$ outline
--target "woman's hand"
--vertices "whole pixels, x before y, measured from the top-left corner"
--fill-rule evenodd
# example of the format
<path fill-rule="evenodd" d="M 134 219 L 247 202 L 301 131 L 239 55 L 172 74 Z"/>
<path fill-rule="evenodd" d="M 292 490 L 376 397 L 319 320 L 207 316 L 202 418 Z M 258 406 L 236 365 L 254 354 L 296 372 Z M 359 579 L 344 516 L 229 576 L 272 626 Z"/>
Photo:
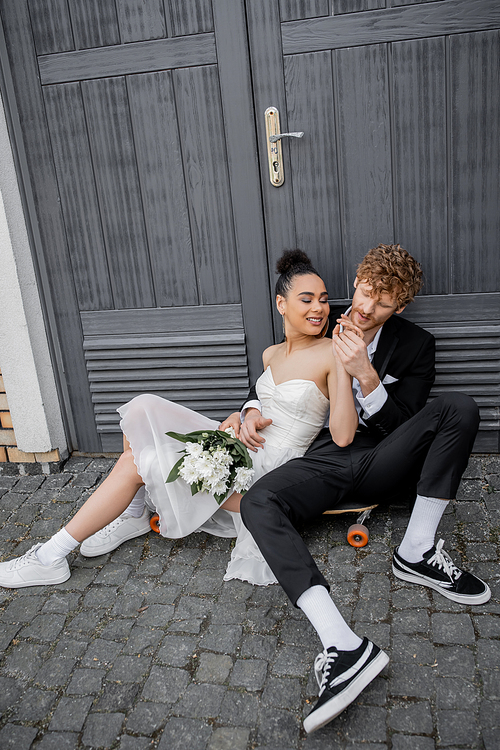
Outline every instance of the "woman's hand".
<path fill-rule="evenodd" d="M 241 425 L 240 412 L 234 412 L 227 417 L 219 426 L 218 428 L 220 431 L 224 431 L 229 427 L 233 428 L 236 438 L 239 438 L 239 436 Z"/>

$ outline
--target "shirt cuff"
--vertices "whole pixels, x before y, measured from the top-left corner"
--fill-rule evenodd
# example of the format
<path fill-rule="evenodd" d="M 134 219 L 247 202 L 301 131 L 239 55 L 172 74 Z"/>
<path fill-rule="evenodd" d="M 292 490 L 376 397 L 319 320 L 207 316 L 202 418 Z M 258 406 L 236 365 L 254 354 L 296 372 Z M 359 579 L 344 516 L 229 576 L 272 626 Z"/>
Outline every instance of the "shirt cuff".
<path fill-rule="evenodd" d="M 387 392 L 381 381 L 376 389 L 365 397 L 358 395 L 358 400 L 362 409 L 368 417 L 370 417 L 377 413 L 382 407 L 386 401 L 388 396 Z"/>
<path fill-rule="evenodd" d="M 261 406 L 261 402 L 258 400 L 252 400 L 245 403 L 241 411 L 240 416 L 241 422 L 243 422 L 245 418 L 247 410 L 251 408 L 255 408 L 261 412 L 262 411 Z"/>

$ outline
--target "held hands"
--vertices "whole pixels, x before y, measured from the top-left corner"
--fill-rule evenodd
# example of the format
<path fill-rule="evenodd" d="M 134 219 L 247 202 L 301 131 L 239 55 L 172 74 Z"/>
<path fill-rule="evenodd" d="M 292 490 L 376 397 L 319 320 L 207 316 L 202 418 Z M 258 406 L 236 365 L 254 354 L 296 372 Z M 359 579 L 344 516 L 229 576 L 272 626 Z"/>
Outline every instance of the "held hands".
<path fill-rule="evenodd" d="M 367 352 L 367 347 L 364 341 L 362 331 L 355 325 L 350 320 L 347 316 L 343 315 L 338 320 L 332 336 L 334 354 L 336 358 L 343 366 L 347 373 L 361 381 L 363 374 L 372 369 Z M 342 324 L 343 332 L 339 331 Z"/>
<path fill-rule="evenodd" d="M 243 424 L 240 420 L 240 412 L 235 412 L 230 415 L 220 424 L 218 429 L 223 431 L 229 427 L 233 428 L 236 436 L 250 451 L 257 452 L 258 447 L 263 447 L 265 439 L 257 433 L 272 423 L 272 419 L 265 419 L 257 409 L 251 408 L 246 410 L 246 414 Z"/>

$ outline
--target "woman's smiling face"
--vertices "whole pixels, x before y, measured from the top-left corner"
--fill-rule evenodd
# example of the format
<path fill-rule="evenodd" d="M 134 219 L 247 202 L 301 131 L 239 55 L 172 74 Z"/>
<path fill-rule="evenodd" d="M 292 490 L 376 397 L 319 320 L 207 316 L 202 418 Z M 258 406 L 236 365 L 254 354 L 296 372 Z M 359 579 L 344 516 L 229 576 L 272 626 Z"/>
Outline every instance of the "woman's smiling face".
<path fill-rule="evenodd" d="M 288 335 L 294 331 L 306 335 L 316 336 L 321 333 L 327 322 L 329 313 L 328 294 L 323 281 L 315 274 L 297 275 L 293 280 L 292 285 L 286 297 L 277 295 L 277 305 L 279 313 L 284 315 L 285 327 Z"/>

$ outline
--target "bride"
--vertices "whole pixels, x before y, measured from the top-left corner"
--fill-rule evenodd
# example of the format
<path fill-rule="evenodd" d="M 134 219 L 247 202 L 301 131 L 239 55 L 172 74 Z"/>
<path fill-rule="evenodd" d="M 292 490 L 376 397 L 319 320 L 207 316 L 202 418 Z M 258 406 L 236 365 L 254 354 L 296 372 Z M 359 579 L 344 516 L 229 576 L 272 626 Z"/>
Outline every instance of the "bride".
<path fill-rule="evenodd" d="M 160 534 L 170 538 L 180 538 L 196 531 L 237 538 L 224 579 L 239 578 L 262 586 L 277 581 L 239 515 L 240 494 L 234 492 L 219 506 L 212 495 L 202 491 L 192 496 L 190 487 L 180 478 L 170 484 L 165 481 L 183 446 L 166 435 L 167 431 L 181 432 L 233 428 L 239 436 L 240 416 L 233 414 L 221 424 L 177 404 L 150 394 L 144 394 L 119 408 L 125 450 L 109 475 L 64 528 L 43 544 L 36 544 L 23 556 L 0 564 L 0 585 L 9 588 L 60 583 L 71 577 L 66 555 L 82 541 L 81 553 L 86 556 L 96 556 L 115 549 L 121 542 L 148 532 L 150 509 L 159 513 Z M 262 408 L 261 446 L 252 453 L 254 482 L 266 473 L 292 459 L 303 455 L 324 425 L 329 410 L 329 426 L 333 441 L 342 446 L 351 443 L 358 424 L 351 388 L 351 380 L 336 353 L 336 329 L 332 340 L 324 338 L 328 326 L 329 304 L 325 285 L 304 252 L 295 250 L 285 252 L 277 264 L 276 306 L 283 319 L 284 341 L 265 350 L 263 354 L 264 371 L 257 381 L 256 389 Z M 341 322 L 362 337 L 361 333 L 350 321 Z"/>

